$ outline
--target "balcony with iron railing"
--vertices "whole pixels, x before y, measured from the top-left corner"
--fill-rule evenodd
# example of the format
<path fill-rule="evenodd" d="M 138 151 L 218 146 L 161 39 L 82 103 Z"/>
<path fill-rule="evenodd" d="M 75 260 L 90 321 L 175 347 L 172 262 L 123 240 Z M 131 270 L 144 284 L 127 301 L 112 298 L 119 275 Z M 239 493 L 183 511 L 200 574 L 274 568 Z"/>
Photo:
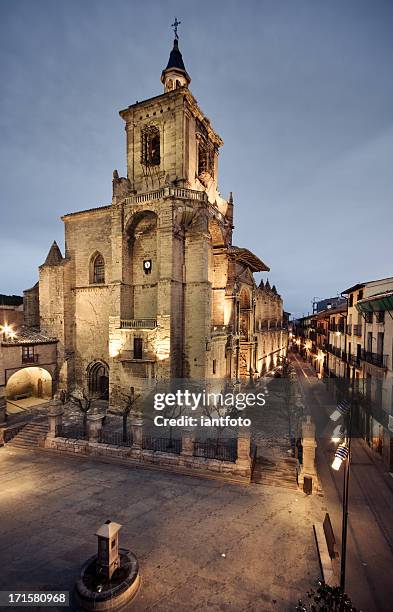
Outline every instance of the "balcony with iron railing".
<path fill-rule="evenodd" d="M 329 331 L 333 332 L 337 332 L 344 333 L 345 329 L 345 326 L 343 322 L 341 323 L 330 323 L 329 326 Z"/>
<path fill-rule="evenodd" d="M 370 351 L 362 350 L 361 353 L 361 359 L 366 362 L 381 368 L 386 369 L 387 367 L 388 355 L 384 354 L 374 353 Z"/>
<path fill-rule="evenodd" d="M 353 367 L 360 368 L 360 355 L 357 355 L 349 354 L 347 358 L 347 361 L 349 365 Z"/>
<path fill-rule="evenodd" d="M 120 320 L 120 329 L 153 329 L 157 327 L 157 319 L 140 319 Z"/>

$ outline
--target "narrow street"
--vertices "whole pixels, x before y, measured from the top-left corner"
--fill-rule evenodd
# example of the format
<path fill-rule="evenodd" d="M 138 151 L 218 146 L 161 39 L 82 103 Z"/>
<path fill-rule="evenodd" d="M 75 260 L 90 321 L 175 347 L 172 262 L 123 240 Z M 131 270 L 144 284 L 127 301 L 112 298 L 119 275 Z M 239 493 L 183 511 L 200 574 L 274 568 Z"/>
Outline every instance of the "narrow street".
<path fill-rule="evenodd" d="M 346 589 L 357 608 L 366 612 L 387 612 L 392 610 L 393 582 L 393 477 L 384 470 L 381 460 L 367 445 L 362 439 L 354 438 L 352 445 L 352 458 L 349 491 L 349 522 L 347 552 L 347 570 Z M 329 395 L 323 382 L 317 378 L 313 367 L 296 354 L 292 356 L 292 362 L 296 370 L 307 413 L 311 413 L 317 425 L 317 460 L 318 472 L 326 503 L 326 508 L 330 515 L 338 548 L 341 551 L 341 531 L 343 470 L 336 472 L 330 468 L 336 445 L 331 442 L 330 435 L 324 433 L 326 423 L 336 404 L 333 398 Z"/>

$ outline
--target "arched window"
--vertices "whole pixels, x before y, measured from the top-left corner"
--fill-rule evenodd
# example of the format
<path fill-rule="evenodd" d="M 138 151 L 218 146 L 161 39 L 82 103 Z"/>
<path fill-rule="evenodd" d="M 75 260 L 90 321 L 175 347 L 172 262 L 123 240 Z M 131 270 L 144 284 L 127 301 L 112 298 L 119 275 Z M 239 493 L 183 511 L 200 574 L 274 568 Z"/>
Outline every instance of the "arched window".
<path fill-rule="evenodd" d="M 101 284 L 105 283 L 105 263 L 102 255 L 99 253 L 93 257 L 92 262 L 91 271 L 90 284 Z"/>

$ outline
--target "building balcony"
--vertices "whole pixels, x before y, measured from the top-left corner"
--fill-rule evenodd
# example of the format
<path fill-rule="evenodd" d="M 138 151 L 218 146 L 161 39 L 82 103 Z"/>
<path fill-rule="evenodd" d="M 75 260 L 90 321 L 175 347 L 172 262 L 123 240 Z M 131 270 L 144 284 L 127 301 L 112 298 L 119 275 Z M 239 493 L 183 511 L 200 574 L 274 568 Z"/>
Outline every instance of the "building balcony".
<path fill-rule="evenodd" d="M 137 194 L 130 196 L 125 199 L 126 204 L 145 204 L 145 203 L 171 197 L 178 199 L 202 201 L 207 202 L 207 195 L 205 191 L 192 190 L 187 188 L 169 187 L 163 187 L 159 189 L 144 193 Z"/>
<path fill-rule="evenodd" d="M 359 338 L 362 334 L 362 325 L 360 324 L 358 324 L 353 326 L 353 332 L 355 336 L 359 336 Z"/>
<path fill-rule="evenodd" d="M 353 367 L 360 368 L 360 355 L 356 355 L 350 354 L 347 359 L 348 364 Z"/>
<path fill-rule="evenodd" d="M 385 369 L 387 368 L 388 355 L 381 354 L 370 352 L 371 351 L 362 350 L 361 355 L 361 359 L 366 362 L 378 367 Z"/>
<path fill-rule="evenodd" d="M 157 319 L 131 319 L 129 320 L 120 320 L 120 329 L 153 329 L 157 327 Z"/>
<path fill-rule="evenodd" d="M 330 324 L 329 325 L 329 331 L 333 332 L 337 332 L 344 333 L 345 329 L 345 327 L 344 323 L 338 323 L 334 324 L 332 323 Z"/>
<path fill-rule="evenodd" d="M 385 311 L 377 311 L 376 313 L 375 311 L 376 319 L 376 323 L 381 324 L 383 324 L 385 321 Z"/>

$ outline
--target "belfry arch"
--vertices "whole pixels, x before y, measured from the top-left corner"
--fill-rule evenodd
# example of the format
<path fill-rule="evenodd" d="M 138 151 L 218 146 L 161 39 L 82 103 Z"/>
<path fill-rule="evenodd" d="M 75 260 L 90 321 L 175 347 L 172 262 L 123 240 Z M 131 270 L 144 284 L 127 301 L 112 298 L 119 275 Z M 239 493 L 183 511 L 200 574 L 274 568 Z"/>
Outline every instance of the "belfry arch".
<path fill-rule="evenodd" d="M 124 260 L 125 279 L 130 288 L 129 301 L 131 305 L 130 317 L 134 319 L 149 318 L 157 318 L 157 284 L 159 279 L 158 234 L 158 218 L 156 213 L 147 209 L 137 213 L 131 217 L 126 229 Z"/>

